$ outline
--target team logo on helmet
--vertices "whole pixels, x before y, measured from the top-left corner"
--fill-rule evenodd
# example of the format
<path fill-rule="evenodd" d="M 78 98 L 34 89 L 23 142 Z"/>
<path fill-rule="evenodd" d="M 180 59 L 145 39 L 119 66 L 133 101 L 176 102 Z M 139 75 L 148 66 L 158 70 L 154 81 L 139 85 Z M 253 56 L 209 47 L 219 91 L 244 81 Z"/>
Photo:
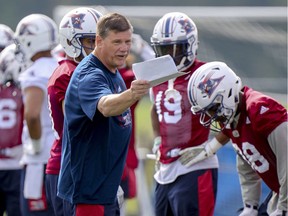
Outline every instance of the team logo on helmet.
<path fill-rule="evenodd" d="M 195 29 L 193 25 L 192 25 L 188 19 L 181 19 L 178 21 L 182 26 L 183 28 L 186 32 L 188 34 L 194 30 Z"/>
<path fill-rule="evenodd" d="M 211 70 L 206 76 L 202 82 L 200 82 L 197 88 L 201 90 L 201 93 L 207 94 L 209 98 L 210 98 L 213 93 L 219 84 L 220 84 L 221 80 L 226 76 L 224 75 L 218 78 L 212 79 L 211 78 L 215 71 Z M 215 69 L 217 69 L 216 67 Z"/>
<path fill-rule="evenodd" d="M 20 26 L 19 35 L 34 35 L 34 34 L 31 30 L 31 26 L 35 28 L 37 28 L 37 27 L 30 23 L 29 24 L 25 23 L 24 23 Z"/>
<path fill-rule="evenodd" d="M 82 26 L 81 26 L 84 21 L 85 14 L 81 13 L 82 14 L 73 14 L 69 16 L 71 19 L 71 23 L 73 27 L 73 28 L 77 29 L 81 29 L 82 31 Z M 66 28 L 71 27 L 70 24 L 70 20 L 68 20 L 62 27 L 62 28 Z"/>

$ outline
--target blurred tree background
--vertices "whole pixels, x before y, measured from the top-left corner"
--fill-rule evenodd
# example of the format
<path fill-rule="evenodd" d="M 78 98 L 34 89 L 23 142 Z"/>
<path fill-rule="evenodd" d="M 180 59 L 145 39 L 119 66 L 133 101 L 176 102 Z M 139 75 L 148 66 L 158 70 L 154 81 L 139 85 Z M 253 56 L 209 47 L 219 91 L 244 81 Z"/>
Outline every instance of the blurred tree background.
<path fill-rule="evenodd" d="M 106 5 L 139 6 L 283 6 L 287 6 L 287 0 L 240 0 L 242 1 L 236 0 L 216 0 L 218 1 L 210 0 L 183 0 L 179 1 L 171 0 L 165 0 L 163 5 L 163 0 L 133 0 L 135 1 L 127 0 L 99 0 L 95 1 L 89 0 L 39 0 L 10 0 L 8 1 L 4 0 L 0 0 L 0 22 L 9 26 L 13 29 L 15 29 L 17 24 L 23 17 L 32 13 L 42 13 L 52 17 L 54 8 L 58 5 Z"/>

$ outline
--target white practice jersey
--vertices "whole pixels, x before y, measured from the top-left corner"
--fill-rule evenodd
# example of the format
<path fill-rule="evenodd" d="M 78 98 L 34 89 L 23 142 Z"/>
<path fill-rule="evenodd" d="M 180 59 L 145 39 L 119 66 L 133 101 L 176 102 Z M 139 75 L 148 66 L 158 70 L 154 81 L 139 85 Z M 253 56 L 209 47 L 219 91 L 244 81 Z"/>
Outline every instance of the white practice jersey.
<path fill-rule="evenodd" d="M 50 77 L 58 65 L 57 60 L 51 57 L 44 57 L 46 58 L 41 58 L 35 61 L 34 64 L 20 75 L 19 79 L 22 91 L 23 92 L 26 88 L 34 86 L 39 88 L 43 90 L 44 94 L 47 95 L 47 84 Z M 24 153 L 21 160 L 21 164 L 26 164 L 36 162 L 47 163 L 48 159 L 50 155 L 50 150 L 54 140 L 54 133 L 52 129 L 51 119 L 49 115 L 50 113 L 48 107 L 48 96 L 45 96 L 42 106 L 41 115 L 41 122 L 42 128 L 41 143 L 43 147 L 41 153 L 35 156 Z M 30 137 L 27 125 L 24 119 L 24 125 L 23 129 L 22 138 L 23 147 L 25 150 L 25 145 L 30 142 Z M 25 104 L 25 95 L 23 94 L 23 99 Z"/>

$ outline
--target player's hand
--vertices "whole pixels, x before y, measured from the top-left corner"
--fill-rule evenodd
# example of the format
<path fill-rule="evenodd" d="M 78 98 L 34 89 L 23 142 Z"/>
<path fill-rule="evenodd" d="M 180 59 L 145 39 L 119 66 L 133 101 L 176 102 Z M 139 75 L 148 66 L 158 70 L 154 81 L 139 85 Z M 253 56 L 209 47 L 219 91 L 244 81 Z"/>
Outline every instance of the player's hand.
<path fill-rule="evenodd" d="M 155 171 L 157 172 L 160 168 L 160 153 L 159 149 L 161 142 L 161 136 L 158 136 L 154 138 L 153 146 L 152 150 L 153 154 L 148 154 L 145 156 L 149 159 L 151 159 L 155 160 Z"/>
<path fill-rule="evenodd" d="M 160 167 L 160 150 L 159 150 L 161 143 L 162 140 L 161 136 L 158 136 L 154 138 L 153 146 L 152 151 L 155 156 L 155 170 L 156 172 L 159 171 Z"/>
<path fill-rule="evenodd" d="M 179 160 L 181 163 L 183 165 L 187 167 L 188 167 L 194 164 L 207 158 L 208 156 L 207 152 L 206 151 L 204 146 L 196 146 L 198 147 L 194 147 L 186 148 L 184 149 L 179 152 L 180 157 Z"/>
<path fill-rule="evenodd" d="M 285 214 L 284 211 L 278 209 L 276 210 L 269 215 L 270 216 L 282 216 L 287 214 L 288 213 Z"/>
<path fill-rule="evenodd" d="M 161 136 L 158 136 L 154 138 L 152 151 L 154 155 L 155 154 L 156 154 L 159 149 L 161 142 L 162 141 Z"/>
<path fill-rule="evenodd" d="M 216 140 L 218 139 L 214 138 L 212 140 L 207 143 L 207 144 L 194 147 L 185 148 L 179 152 L 180 157 L 179 160 L 181 163 L 183 165 L 187 167 L 188 167 L 211 156 L 215 154 L 220 147 L 221 149 L 222 145 Z"/>
<path fill-rule="evenodd" d="M 258 214 L 258 210 L 254 209 L 252 206 L 250 207 L 245 206 L 243 210 L 239 215 L 240 216 L 257 216 Z"/>
<path fill-rule="evenodd" d="M 145 80 L 135 80 L 131 82 L 131 86 L 130 88 L 132 96 L 132 98 L 138 100 L 140 99 L 147 94 L 148 94 L 150 86 L 149 82 Z"/>
<path fill-rule="evenodd" d="M 41 139 L 37 140 L 33 139 L 31 139 L 31 141 L 25 144 L 24 145 L 24 153 L 31 155 L 36 155 L 40 153 L 42 149 Z"/>
<path fill-rule="evenodd" d="M 0 150 L 1 154 L 5 155 L 6 157 L 15 158 L 19 158 L 21 157 L 23 153 L 22 146 L 15 146 L 11 148 L 5 148 Z"/>

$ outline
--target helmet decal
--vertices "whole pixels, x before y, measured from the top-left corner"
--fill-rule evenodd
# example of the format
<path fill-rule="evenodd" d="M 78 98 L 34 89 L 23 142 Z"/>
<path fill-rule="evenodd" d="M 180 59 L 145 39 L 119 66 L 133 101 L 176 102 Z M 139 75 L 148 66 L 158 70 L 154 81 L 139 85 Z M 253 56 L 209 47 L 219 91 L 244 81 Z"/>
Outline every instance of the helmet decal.
<path fill-rule="evenodd" d="M 181 19 L 178 21 L 182 26 L 183 28 L 186 32 L 188 34 L 195 30 L 195 28 L 196 27 L 192 26 L 191 22 L 187 19 Z"/>
<path fill-rule="evenodd" d="M 212 71 L 208 73 L 202 82 L 201 81 L 197 87 L 197 88 L 201 90 L 201 93 L 203 93 L 207 94 L 209 98 L 210 98 L 213 93 L 222 80 L 225 76 L 226 75 L 220 76 L 222 77 L 212 79 L 211 76 L 216 72 L 212 70 Z M 218 68 L 213 68 L 216 69 Z M 219 71 L 219 68 L 218 69 Z"/>
<path fill-rule="evenodd" d="M 83 29 L 82 26 L 81 26 L 84 21 L 85 14 L 81 13 L 79 14 L 72 14 L 69 16 L 71 19 L 71 23 L 73 27 L 73 28 L 77 29 L 81 29 L 81 30 Z M 62 28 L 66 28 L 71 27 L 69 21 L 69 19 L 62 27 Z"/>
<path fill-rule="evenodd" d="M 19 35 L 19 36 L 26 35 L 34 35 L 34 33 L 32 33 L 31 29 L 30 29 L 31 27 L 29 26 L 34 26 L 32 27 L 37 28 L 37 26 L 29 23 L 30 24 L 24 23 L 20 26 Z"/>

